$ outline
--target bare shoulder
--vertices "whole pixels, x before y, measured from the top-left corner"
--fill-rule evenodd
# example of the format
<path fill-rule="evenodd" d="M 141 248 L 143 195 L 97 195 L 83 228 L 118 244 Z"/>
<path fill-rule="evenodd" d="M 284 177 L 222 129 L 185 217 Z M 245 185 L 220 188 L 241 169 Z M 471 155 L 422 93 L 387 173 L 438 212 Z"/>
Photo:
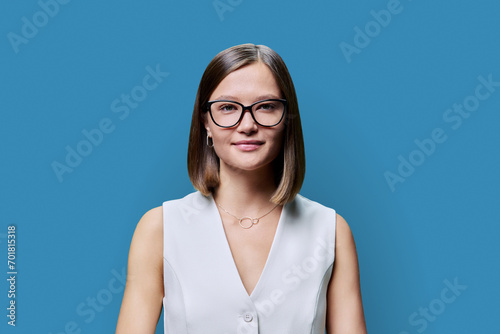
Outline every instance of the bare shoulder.
<path fill-rule="evenodd" d="M 152 265 L 158 268 L 163 257 L 163 208 L 160 206 L 150 210 L 145 213 L 137 224 L 131 243 L 129 258 L 129 262 L 136 264 L 129 267 L 139 268 L 142 270 L 144 265 Z M 134 272 L 134 274 L 139 274 L 139 272 Z"/>
<path fill-rule="evenodd" d="M 153 333 L 156 327 L 161 311 L 164 294 L 163 287 L 163 211 L 162 207 L 156 207 L 146 212 L 138 222 L 132 238 L 129 254 L 127 270 L 127 277 L 124 295 L 117 325 L 116 333 Z"/>
<path fill-rule="evenodd" d="M 149 235 L 161 232 L 163 232 L 163 210 L 162 206 L 161 206 L 148 210 L 142 217 L 138 223 L 136 229 L 135 233 L 139 232 L 140 235 Z"/>
<path fill-rule="evenodd" d="M 337 247 L 341 248 L 348 247 L 353 247 L 354 245 L 354 240 L 351 229 L 346 221 L 341 215 L 337 214 L 336 215 L 336 243 Z"/>
<path fill-rule="evenodd" d="M 341 216 L 337 214 L 335 256 L 333 274 L 330 281 L 328 289 L 327 312 L 328 312 L 326 324 L 327 329 L 327 333 L 352 333 L 367 334 L 361 297 L 359 267 L 355 243 L 351 230 L 345 219 Z"/>

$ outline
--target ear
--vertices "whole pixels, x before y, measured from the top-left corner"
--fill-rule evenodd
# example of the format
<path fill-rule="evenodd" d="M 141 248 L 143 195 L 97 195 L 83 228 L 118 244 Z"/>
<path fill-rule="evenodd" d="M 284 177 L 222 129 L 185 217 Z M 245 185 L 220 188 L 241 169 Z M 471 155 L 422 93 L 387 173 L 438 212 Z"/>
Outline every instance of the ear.
<path fill-rule="evenodd" d="M 209 137 L 212 137 L 211 131 L 208 125 L 205 125 L 206 130 Z"/>
<path fill-rule="evenodd" d="M 212 135 L 209 127 L 208 117 L 203 117 L 202 122 L 203 122 L 203 126 L 204 126 L 209 137 L 213 136 Z M 206 114 L 205 116 L 207 116 Z"/>

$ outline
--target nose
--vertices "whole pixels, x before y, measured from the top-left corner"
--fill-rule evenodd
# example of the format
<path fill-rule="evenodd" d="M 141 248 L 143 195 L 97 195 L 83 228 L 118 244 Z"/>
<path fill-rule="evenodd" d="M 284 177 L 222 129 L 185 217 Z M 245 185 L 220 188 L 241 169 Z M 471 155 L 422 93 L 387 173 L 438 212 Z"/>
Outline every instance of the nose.
<path fill-rule="evenodd" d="M 237 128 L 239 132 L 240 131 L 247 133 L 256 131 L 258 127 L 257 123 L 254 120 L 250 112 L 250 109 L 247 109 L 243 111 L 243 116 Z"/>

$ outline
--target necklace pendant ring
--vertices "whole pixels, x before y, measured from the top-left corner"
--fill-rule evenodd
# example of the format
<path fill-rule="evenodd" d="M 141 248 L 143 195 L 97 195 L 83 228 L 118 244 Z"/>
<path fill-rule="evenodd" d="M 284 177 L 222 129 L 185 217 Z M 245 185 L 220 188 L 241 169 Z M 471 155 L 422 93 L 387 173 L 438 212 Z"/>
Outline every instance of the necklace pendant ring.
<path fill-rule="evenodd" d="M 250 228 L 255 224 L 258 222 L 258 218 L 256 222 L 255 221 L 255 220 L 250 217 L 244 217 L 240 219 L 239 218 L 239 223 L 242 228 L 246 229 Z M 249 221 L 249 223 L 243 224 L 243 220 L 244 221 L 247 220 Z"/>

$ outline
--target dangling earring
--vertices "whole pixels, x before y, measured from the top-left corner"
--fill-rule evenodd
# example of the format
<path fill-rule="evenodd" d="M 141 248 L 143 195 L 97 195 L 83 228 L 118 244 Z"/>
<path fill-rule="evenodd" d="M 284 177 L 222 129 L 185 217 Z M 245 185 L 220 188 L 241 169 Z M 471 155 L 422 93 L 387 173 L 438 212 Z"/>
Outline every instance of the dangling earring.
<path fill-rule="evenodd" d="M 212 141 L 212 145 L 209 145 L 209 138 L 210 138 L 207 133 L 207 146 L 209 147 L 213 147 L 214 146 L 213 143 L 213 139 Z"/>

